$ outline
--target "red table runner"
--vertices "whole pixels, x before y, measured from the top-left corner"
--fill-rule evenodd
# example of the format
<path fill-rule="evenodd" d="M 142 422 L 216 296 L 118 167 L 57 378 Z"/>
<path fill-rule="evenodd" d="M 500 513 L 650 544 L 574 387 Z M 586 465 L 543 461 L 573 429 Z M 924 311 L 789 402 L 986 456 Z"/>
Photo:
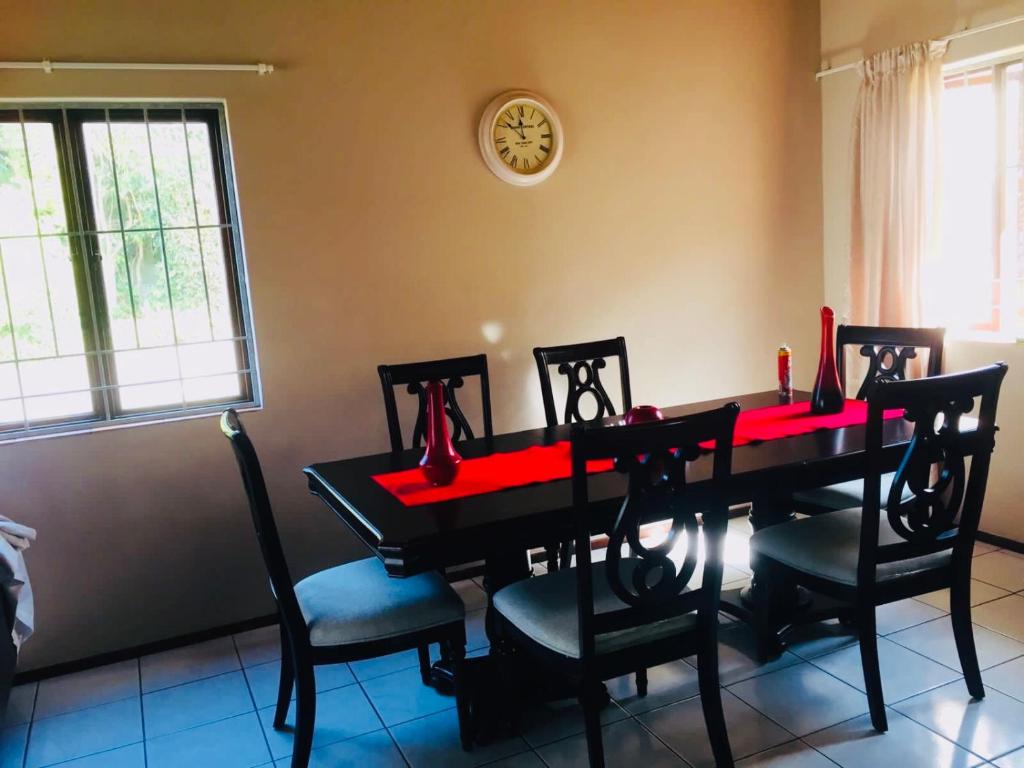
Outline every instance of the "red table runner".
<path fill-rule="evenodd" d="M 433 487 L 426 482 L 420 469 L 416 468 L 371 476 L 375 481 L 408 507 L 494 492 L 511 488 L 564 479 L 571 477 L 571 447 L 569 441 L 560 441 L 552 445 L 531 447 L 520 451 L 499 453 L 479 458 L 463 460 L 455 481 L 449 486 Z M 844 410 L 838 414 L 811 415 L 809 402 L 766 407 L 742 412 L 738 415 L 734 441 L 736 446 L 805 434 L 824 429 L 834 429 L 866 423 L 867 405 L 863 401 L 847 400 Z M 611 460 L 588 462 L 588 473 L 609 472 L 613 467 Z M 902 417 L 902 410 L 885 411 L 884 418 Z M 710 440 L 703 448 L 714 447 Z"/>

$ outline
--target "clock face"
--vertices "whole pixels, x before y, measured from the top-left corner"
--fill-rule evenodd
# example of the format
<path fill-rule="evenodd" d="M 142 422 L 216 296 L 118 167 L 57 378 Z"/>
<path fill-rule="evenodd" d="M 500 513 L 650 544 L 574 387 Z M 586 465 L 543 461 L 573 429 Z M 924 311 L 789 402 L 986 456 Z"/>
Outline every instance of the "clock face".
<path fill-rule="evenodd" d="M 478 138 L 480 150 L 485 164 L 499 179 L 515 186 L 530 186 L 538 184 L 549 178 L 559 165 L 564 146 L 564 138 L 560 121 L 552 106 L 541 96 L 530 91 L 516 90 L 499 94 L 489 103 L 480 119 Z"/>
<path fill-rule="evenodd" d="M 493 147 L 499 159 L 513 172 L 523 175 L 529 175 L 537 173 L 545 168 L 553 156 L 555 144 L 554 129 L 549 115 L 536 103 L 524 100 L 510 103 L 496 116 L 492 134 Z"/>

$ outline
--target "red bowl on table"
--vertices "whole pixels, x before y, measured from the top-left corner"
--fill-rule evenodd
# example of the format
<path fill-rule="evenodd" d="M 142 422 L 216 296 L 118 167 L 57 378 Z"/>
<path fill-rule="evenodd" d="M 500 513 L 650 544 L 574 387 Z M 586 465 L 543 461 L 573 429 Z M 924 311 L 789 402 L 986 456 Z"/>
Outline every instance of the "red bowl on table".
<path fill-rule="evenodd" d="M 664 416 L 660 409 L 652 405 L 639 405 L 633 407 L 627 411 L 624 417 L 624 425 L 632 425 L 654 422 L 663 420 Z"/>

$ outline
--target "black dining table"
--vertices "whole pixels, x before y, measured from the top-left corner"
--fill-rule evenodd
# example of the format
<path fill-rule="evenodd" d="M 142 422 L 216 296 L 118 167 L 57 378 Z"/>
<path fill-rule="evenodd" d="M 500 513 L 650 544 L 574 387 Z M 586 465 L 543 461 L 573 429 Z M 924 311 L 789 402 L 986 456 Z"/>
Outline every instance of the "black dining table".
<path fill-rule="evenodd" d="M 304 469 L 310 492 L 322 499 L 379 558 L 390 575 L 397 578 L 469 563 L 483 563 L 484 587 L 489 597 L 502 587 L 532 574 L 530 551 L 572 538 L 571 479 L 550 481 L 408 507 L 372 478 L 377 475 L 416 468 L 424 451 L 420 448 L 312 464 Z M 793 492 L 865 477 L 866 471 L 865 424 L 855 425 L 734 446 L 730 505 L 749 504 L 749 521 L 754 530 L 793 519 Z M 770 612 L 780 640 L 795 624 L 845 614 L 832 600 L 787 587 L 759 591 L 755 585 L 722 592 L 721 610 L 752 624 L 756 613 Z M 553 444 L 570 438 L 572 426 L 560 426 L 527 430 L 459 442 L 457 448 L 463 459 Z M 626 493 L 626 476 L 614 471 L 590 475 L 588 489 L 595 534 L 610 525 Z M 790 400 L 781 400 L 776 390 L 661 408 L 667 419 L 738 402 L 743 411 L 810 400 L 810 392 L 796 391 Z M 913 425 L 900 417 L 883 421 L 883 471 L 895 471 L 913 435 Z M 699 505 L 701 493 L 710 490 L 711 453 L 687 465 L 687 486 Z M 501 658 L 503 646 L 489 614 L 485 625 L 491 644 L 490 658 Z M 440 661 L 435 678 L 439 685 L 451 683 L 451 671 Z M 771 593 L 771 607 L 753 605 L 764 593 Z M 621 416 L 605 419 L 607 425 L 621 424 Z"/>
<path fill-rule="evenodd" d="M 423 454 L 420 448 L 312 464 L 304 469 L 311 493 L 322 499 L 381 560 L 389 574 L 399 578 L 456 565 L 483 561 L 485 573 L 484 585 L 489 594 L 531 573 L 528 550 L 571 538 L 571 481 L 567 479 L 510 488 L 494 492 L 408 507 L 373 479 L 374 475 L 415 468 Z M 864 424 L 736 446 L 733 450 L 731 504 L 750 503 L 750 523 L 755 530 L 793 518 L 792 492 L 863 477 L 866 469 Z M 459 442 L 458 451 L 466 459 L 568 440 L 572 426 L 561 426 L 527 430 Z M 625 494 L 626 478 L 615 471 L 590 476 L 589 494 L 595 513 L 595 528 L 600 528 L 600 515 L 611 518 Z M 661 408 L 667 419 L 736 402 L 745 410 L 781 404 L 778 393 L 769 391 Z M 912 425 L 902 419 L 888 419 L 883 423 L 886 469 L 894 471 L 912 435 Z M 692 461 L 687 470 L 688 487 L 697 494 L 710 483 L 711 455 Z M 723 609 L 749 619 L 747 602 L 732 594 L 723 594 Z M 808 392 L 796 391 L 792 402 L 809 400 Z M 619 423 L 621 417 L 609 417 L 607 424 Z"/>

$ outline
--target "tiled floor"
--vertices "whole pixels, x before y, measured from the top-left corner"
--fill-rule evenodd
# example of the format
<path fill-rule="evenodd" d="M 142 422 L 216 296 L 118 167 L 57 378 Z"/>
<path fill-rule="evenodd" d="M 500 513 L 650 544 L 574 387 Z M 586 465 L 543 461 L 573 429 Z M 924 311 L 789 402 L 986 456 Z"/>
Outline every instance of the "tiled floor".
<path fill-rule="evenodd" d="M 738 622 L 722 624 L 720 657 L 724 709 L 734 752 L 742 768 L 974 767 L 1024 768 L 1024 557 L 980 545 L 974 567 L 975 634 L 988 694 L 982 702 L 972 702 L 962 681 L 948 618 L 948 595 L 937 593 L 879 610 L 880 656 L 891 731 L 875 735 L 868 721 L 858 647 L 837 622 L 807 627 L 780 658 L 764 666 L 754 660 L 751 632 Z M 143 768 L 248 768 L 289 765 L 292 735 L 271 729 L 280 654 L 275 626 L 16 688 L 0 736 L 0 768 Z M 586 753 L 578 707 L 569 700 L 525 713 L 519 732 L 466 754 L 459 749 L 453 700 L 420 685 L 415 651 L 380 659 L 319 669 L 313 766 L 545 768 L 586 765 Z M 630 677 L 609 681 L 613 702 L 603 713 L 608 766 L 712 766 L 691 658 L 650 670 L 649 696 L 639 698 Z M 482 621 L 485 595 L 475 582 L 456 585 L 467 605 L 470 648 L 481 653 L 487 646 Z M 733 586 L 747 577 L 745 522 L 732 522 L 727 557 Z"/>

